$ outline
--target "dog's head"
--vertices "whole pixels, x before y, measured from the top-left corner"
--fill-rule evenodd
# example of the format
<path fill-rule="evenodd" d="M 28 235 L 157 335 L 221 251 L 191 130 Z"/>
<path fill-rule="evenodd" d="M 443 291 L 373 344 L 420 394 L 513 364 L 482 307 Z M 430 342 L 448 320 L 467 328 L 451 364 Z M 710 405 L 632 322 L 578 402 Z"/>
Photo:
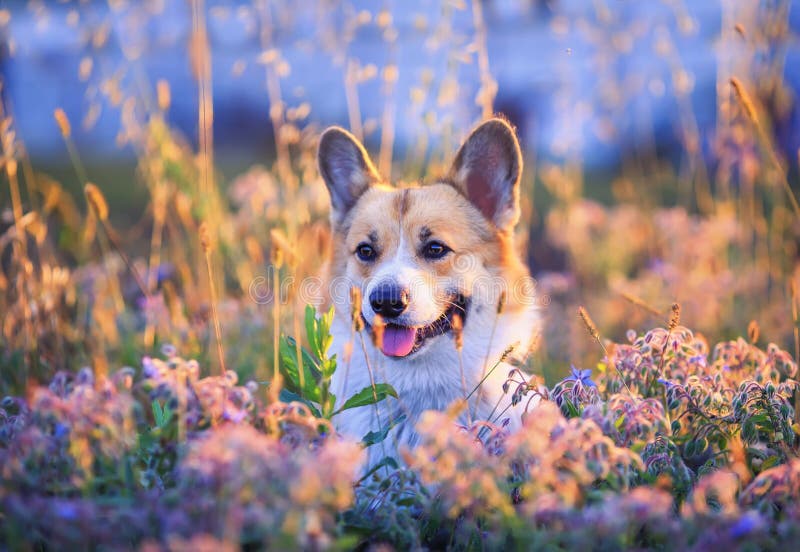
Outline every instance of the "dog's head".
<path fill-rule="evenodd" d="M 522 166 L 520 148 L 512 127 L 502 120 L 493 118 L 477 127 L 461 146 L 447 176 L 423 187 L 393 188 L 380 177 L 362 145 L 349 132 L 334 126 L 321 136 L 318 155 L 319 169 L 331 195 L 334 242 L 333 276 L 346 286 L 359 286 L 363 299 L 361 314 L 368 325 L 384 327 L 380 350 L 388 357 L 423 357 L 433 344 L 452 332 L 455 316 L 463 323 L 464 339 L 485 339 L 491 328 L 501 296 L 508 298 L 506 308 L 517 309 L 520 296 L 530 292 L 519 287 L 528 272 L 513 250 L 513 229 L 519 217 L 519 183 Z M 342 311 L 342 301 L 333 298 Z"/>

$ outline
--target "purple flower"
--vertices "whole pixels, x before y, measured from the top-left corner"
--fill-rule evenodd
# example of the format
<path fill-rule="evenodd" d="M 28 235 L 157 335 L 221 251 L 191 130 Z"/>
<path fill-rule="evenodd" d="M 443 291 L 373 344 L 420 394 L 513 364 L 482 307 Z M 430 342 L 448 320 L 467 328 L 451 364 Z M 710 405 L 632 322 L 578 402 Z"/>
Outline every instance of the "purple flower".
<path fill-rule="evenodd" d="M 232 422 L 236 424 L 240 423 L 247 417 L 247 413 L 245 410 L 241 409 L 225 408 L 223 412 L 223 419 Z"/>
<path fill-rule="evenodd" d="M 143 366 L 143 374 L 145 378 L 153 378 L 159 375 L 159 371 L 149 356 L 145 356 L 142 360 Z"/>
<path fill-rule="evenodd" d="M 583 370 L 575 368 L 574 365 L 571 365 L 571 375 L 565 378 L 564 381 L 573 381 L 587 387 L 596 387 L 596 385 L 591 379 L 591 370 L 587 369 Z"/>

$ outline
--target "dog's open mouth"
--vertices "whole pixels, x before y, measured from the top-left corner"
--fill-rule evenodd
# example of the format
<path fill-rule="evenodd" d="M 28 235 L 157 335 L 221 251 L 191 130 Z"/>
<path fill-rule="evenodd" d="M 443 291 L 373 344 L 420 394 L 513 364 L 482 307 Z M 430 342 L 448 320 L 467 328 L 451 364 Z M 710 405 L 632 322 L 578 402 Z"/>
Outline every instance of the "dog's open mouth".
<path fill-rule="evenodd" d="M 381 350 L 385 355 L 392 357 L 405 357 L 419 350 L 428 339 L 444 334 L 452 330 L 452 323 L 455 316 L 461 317 L 462 322 L 465 322 L 467 310 L 467 299 L 462 295 L 458 294 L 449 301 L 450 305 L 433 323 L 423 326 L 405 326 L 392 323 L 388 323 L 384 326 L 382 336 L 378 343 Z"/>

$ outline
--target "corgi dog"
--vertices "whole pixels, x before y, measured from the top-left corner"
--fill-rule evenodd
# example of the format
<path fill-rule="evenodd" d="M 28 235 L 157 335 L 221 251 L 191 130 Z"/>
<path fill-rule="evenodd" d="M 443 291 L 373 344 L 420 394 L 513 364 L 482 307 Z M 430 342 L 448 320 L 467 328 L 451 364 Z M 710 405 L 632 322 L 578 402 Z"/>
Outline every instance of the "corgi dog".
<path fill-rule="evenodd" d="M 359 391 L 380 383 L 389 383 L 399 395 L 367 406 L 344 410 L 333 419 L 339 433 L 356 438 L 391 427 L 385 440 L 368 448 L 370 466 L 385 456 L 396 456 L 400 446 L 413 448 L 419 439 L 414 429 L 421 414 L 428 409 L 444 410 L 455 401 L 469 397 L 458 418 L 460 424 L 482 421 L 518 428 L 524 403 L 512 406 L 513 386 L 505 385 L 511 367 L 504 362 L 510 350 L 525 355 L 539 325 L 532 278 L 515 250 L 513 231 L 519 217 L 519 189 L 523 160 L 513 127 L 500 118 L 489 119 L 474 129 L 460 148 L 447 175 L 420 186 L 394 187 L 379 175 L 365 149 L 354 136 L 338 126 L 327 129 L 319 139 L 318 166 L 331 198 L 332 257 L 329 268 L 329 293 L 336 312 L 331 334 L 339 365 L 330 384 L 339 405 Z M 360 310 L 353 312 L 352 287 L 360 291 Z"/>

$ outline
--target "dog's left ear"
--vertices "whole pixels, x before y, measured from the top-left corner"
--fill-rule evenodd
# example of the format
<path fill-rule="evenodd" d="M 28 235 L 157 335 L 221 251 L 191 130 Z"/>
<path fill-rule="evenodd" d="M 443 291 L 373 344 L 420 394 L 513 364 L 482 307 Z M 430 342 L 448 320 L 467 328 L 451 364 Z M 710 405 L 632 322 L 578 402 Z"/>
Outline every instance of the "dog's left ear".
<path fill-rule="evenodd" d="M 517 223 L 519 216 L 519 183 L 522 170 L 522 157 L 519 144 L 513 129 L 508 123 L 501 119 L 493 118 L 475 128 L 459 150 L 447 177 L 455 187 L 501 231 L 510 231 Z"/>

